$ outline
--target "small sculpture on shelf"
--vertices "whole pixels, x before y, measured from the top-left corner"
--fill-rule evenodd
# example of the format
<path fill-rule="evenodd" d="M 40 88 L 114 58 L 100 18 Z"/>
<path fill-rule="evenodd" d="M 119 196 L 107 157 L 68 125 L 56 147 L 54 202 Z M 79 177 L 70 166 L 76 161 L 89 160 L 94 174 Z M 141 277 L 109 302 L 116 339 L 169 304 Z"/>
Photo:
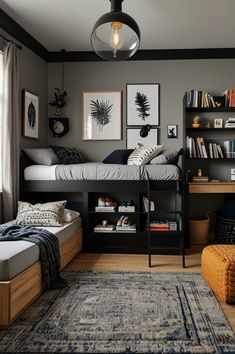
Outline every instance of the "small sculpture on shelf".
<path fill-rule="evenodd" d="M 205 128 L 210 129 L 211 127 L 211 122 L 208 120 L 206 123 Z"/>
<path fill-rule="evenodd" d="M 199 115 L 197 115 L 193 117 L 192 123 L 192 127 L 195 128 L 200 128 L 201 126 L 201 119 Z"/>

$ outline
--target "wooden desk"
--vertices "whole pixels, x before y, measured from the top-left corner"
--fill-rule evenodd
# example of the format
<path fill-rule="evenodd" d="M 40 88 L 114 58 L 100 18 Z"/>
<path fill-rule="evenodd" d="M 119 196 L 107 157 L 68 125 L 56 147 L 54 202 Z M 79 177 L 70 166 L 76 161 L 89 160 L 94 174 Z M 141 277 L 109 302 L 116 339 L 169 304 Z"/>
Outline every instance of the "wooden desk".
<path fill-rule="evenodd" d="M 190 194 L 197 193 L 235 193 L 235 182 L 207 182 L 203 183 L 193 182 L 189 182 L 189 192 Z"/>

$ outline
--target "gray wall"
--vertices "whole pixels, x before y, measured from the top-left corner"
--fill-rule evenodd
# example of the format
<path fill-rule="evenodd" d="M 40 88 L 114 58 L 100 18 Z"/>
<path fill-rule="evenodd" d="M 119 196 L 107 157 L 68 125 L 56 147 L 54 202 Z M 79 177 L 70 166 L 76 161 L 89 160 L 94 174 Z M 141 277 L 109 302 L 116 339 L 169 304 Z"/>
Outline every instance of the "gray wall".
<path fill-rule="evenodd" d="M 61 138 L 53 138 L 51 133 L 49 133 L 49 143 L 79 148 L 84 155 L 90 160 L 95 161 L 100 161 L 109 153 L 113 150 L 119 148 L 125 148 L 126 124 L 126 83 L 160 83 L 160 142 L 166 146 L 179 148 L 183 145 L 182 136 L 182 120 L 183 114 L 182 99 L 186 91 L 193 89 L 202 89 L 215 94 L 220 94 L 225 88 L 234 87 L 234 78 L 232 74 L 235 68 L 235 59 L 229 59 L 227 60 L 191 60 L 169 61 L 124 62 L 114 63 L 110 62 L 84 63 L 65 63 L 64 70 L 65 75 L 64 86 L 68 93 L 67 104 L 64 110 L 64 116 L 70 117 L 70 132 L 65 136 Z M 82 141 L 82 91 L 122 90 L 123 94 L 123 140 L 119 141 Z M 49 100 L 53 99 L 53 91 L 55 87 L 61 88 L 61 63 L 50 63 L 48 66 L 48 88 Z M 179 124 L 179 139 L 167 139 L 167 124 Z M 54 111 L 50 106 L 49 111 L 51 117 Z"/>
<path fill-rule="evenodd" d="M 48 131 L 47 106 L 48 94 L 47 90 L 48 68 L 48 64 L 36 54 L 26 47 L 22 45 L 22 50 L 19 50 L 20 70 L 19 81 L 20 79 L 19 88 L 20 86 L 19 95 L 20 109 L 19 114 L 19 118 L 22 125 L 22 98 L 22 90 L 26 89 L 38 95 L 39 95 L 39 114 L 40 118 L 39 131 L 39 139 L 24 138 L 21 134 L 21 148 L 28 147 L 42 147 L 47 146 L 48 142 Z M 12 39 L 9 34 L 0 29 L 0 33 L 1 33 L 7 38 Z"/>

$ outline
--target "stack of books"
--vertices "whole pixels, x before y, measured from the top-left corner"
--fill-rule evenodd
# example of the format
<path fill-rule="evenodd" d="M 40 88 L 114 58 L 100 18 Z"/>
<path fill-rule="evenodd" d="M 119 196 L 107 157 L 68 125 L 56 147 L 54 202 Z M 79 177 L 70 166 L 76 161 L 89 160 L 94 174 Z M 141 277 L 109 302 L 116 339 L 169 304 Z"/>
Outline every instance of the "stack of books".
<path fill-rule="evenodd" d="M 207 147 L 206 146 L 205 141 L 203 137 L 194 138 L 187 136 L 186 141 L 186 145 L 187 157 L 192 158 L 219 158 L 223 159 L 224 155 L 223 150 L 220 144 L 214 143 L 209 143 Z"/>
<path fill-rule="evenodd" d="M 150 205 L 150 211 L 155 211 L 155 205 L 154 201 L 150 201 L 150 204 L 148 198 L 144 197 L 143 198 L 143 207 L 145 212 L 148 212 L 149 208 L 149 203 Z"/>
<path fill-rule="evenodd" d="M 115 212 L 117 208 L 117 203 L 115 202 L 107 206 L 96 206 L 95 208 L 95 212 Z"/>
<path fill-rule="evenodd" d="M 94 232 L 110 232 L 114 231 L 115 227 L 115 225 L 110 224 L 106 224 L 108 225 L 104 227 L 103 225 L 98 225 L 94 227 Z"/>
<path fill-rule="evenodd" d="M 126 232 L 130 233 L 128 232 L 136 232 L 136 224 L 132 224 L 130 225 L 126 225 L 116 226 L 116 231 Z"/>
<path fill-rule="evenodd" d="M 209 143 L 209 157 L 212 158 L 219 158 L 223 159 L 224 158 L 224 154 L 220 145 L 220 144 L 213 143 Z"/>
<path fill-rule="evenodd" d="M 225 124 L 225 128 L 235 128 L 235 118 L 228 118 L 228 119 Z"/>
<path fill-rule="evenodd" d="M 230 107 L 235 107 L 235 89 L 229 89 L 225 90 L 223 94 L 225 95 L 225 106 Z"/>
<path fill-rule="evenodd" d="M 177 231 L 177 223 L 176 221 L 172 221 L 166 220 L 165 221 L 161 220 L 154 220 L 150 222 L 149 226 L 149 230 L 152 231 Z"/>
<path fill-rule="evenodd" d="M 229 140 L 224 142 L 225 157 L 229 159 L 235 159 L 235 140 Z"/>
<path fill-rule="evenodd" d="M 193 182 L 201 183 L 208 182 L 209 182 L 209 178 L 206 176 L 199 176 L 201 177 L 197 176 L 194 176 L 193 178 Z"/>
<path fill-rule="evenodd" d="M 211 95 L 207 92 L 203 91 L 192 90 L 188 92 L 187 91 L 186 97 L 187 95 L 187 107 L 216 107 L 213 96 Z"/>
<path fill-rule="evenodd" d="M 135 206 L 119 206 L 118 209 L 119 212 L 135 212 Z"/>

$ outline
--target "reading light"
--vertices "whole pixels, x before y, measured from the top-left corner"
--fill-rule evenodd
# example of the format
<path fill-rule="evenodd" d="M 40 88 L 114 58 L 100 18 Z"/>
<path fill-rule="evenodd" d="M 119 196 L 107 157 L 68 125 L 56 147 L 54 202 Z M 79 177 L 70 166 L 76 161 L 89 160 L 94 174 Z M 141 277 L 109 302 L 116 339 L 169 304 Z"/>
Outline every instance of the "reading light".
<path fill-rule="evenodd" d="M 92 31 L 91 38 L 91 43 L 92 47 L 97 54 L 102 58 L 106 60 L 125 60 L 129 58 L 136 52 L 139 47 L 140 43 L 140 31 L 138 26 L 135 20 L 130 16 L 122 11 L 122 0 L 110 0 L 111 4 L 111 12 L 106 13 L 97 20 Z"/>

